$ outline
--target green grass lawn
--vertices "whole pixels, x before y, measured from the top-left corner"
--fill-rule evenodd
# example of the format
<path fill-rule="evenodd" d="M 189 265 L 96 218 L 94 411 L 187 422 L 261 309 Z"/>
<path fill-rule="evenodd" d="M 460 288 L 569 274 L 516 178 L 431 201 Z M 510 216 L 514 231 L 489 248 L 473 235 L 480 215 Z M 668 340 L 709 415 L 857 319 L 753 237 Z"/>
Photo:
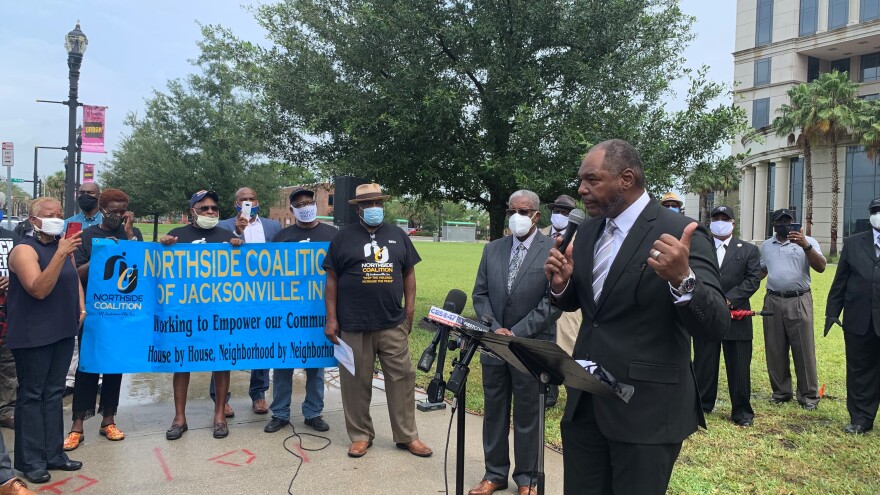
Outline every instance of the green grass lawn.
<path fill-rule="evenodd" d="M 154 224 L 150 223 L 135 223 L 134 227 L 139 228 L 147 241 L 152 241 L 153 239 Z M 158 238 L 166 234 L 171 230 L 177 227 L 182 226 L 182 224 L 164 224 L 160 223 L 158 226 Z"/>
<path fill-rule="evenodd" d="M 825 301 L 836 267 L 830 265 L 824 274 L 813 274 L 813 290 L 817 355 L 820 384 L 825 384 L 825 395 L 816 412 L 805 412 L 795 402 L 776 406 L 768 402 L 771 393 L 766 371 L 762 322 L 760 318 L 754 320 L 754 348 L 752 366 L 752 404 L 756 414 L 754 427 L 745 429 L 735 427 L 728 419 L 730 408 L 724 369 L 720 370 L 719 401 L 714 412 L 707 417 L 708 430 L 696 433 L 685 442 L 671 481 L 669 494 L 880 494 L 880 434 L 873 432 L 859 438 L 844 434 L 840 429 L 847 424 L 844 345 L 841 330 L 837 326 L 827 338 L 822 338 Z M 419 242 L 415 244 L 423 260 L 416 268 L 417 282 L 416 319 L 425 316 L 431 305 L 441 307 L 449 290 L 457 287 L 468 294 L 468 305 L 462 314 L 474 317 L 470 298 L 483 244 Z M 478 413 L 483 410 L 483 402 L 480 366 L 476 358 L 472 363 L 468 386 L 467 409 Z M 557 448 L 561 445 L 559 423 L 565 404 L 564 391 L 558 404 L 547 413 L 546 442 Z M 414 365 L 433 336 L 429 331 L 416 327 L 411 336 L 411 353 Z M 764 284 L 752 299 L 753 308 L 763 307 Z M 433 374 L 417 372 L 417 385 L 426 387 Z M 452 357 L 457 351 L 447 356 L 447 378 Z"/>

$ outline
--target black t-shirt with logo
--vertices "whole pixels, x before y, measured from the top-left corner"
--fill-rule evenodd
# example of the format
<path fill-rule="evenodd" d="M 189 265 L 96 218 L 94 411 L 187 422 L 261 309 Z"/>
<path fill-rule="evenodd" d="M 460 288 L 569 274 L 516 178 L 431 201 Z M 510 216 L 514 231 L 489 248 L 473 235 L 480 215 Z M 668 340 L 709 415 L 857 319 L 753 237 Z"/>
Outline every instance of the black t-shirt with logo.
<path fill-rule="evenodd" d="M 323 223 L 319 223 L 311 228 L 303 228 L 295 224 L 283 229 L 275 235 L 271 242 L 329 242 L 337 235 L 338 229 L 332 226 Z"/>
<path fill-rule="evenodd" d="M 323 265 L 324 269 L 332 269 L 338 277 L 337 292 L 337 314 L 340 330 L 357 332 L 381 330 L 395 327 L 405 319 L 403 300 L 404 293 L 403 274 L 421 260 L 406 232 L 394 225 L 383 224 L 372 235 L 359 222 L 342 228 L 331 242 Z"/>
<path fill-rule="evenodd" d="M 124 225 L 120 225 L 115 231 L 110 231 L 102 229 L 99 225 L 94 225 L 83 230 L 81 235 L 82 243 L 74 253 L 74 259 L 77 267 L 85 264 L 90 261 L 92 250 L 93 239 L 104 239 L 113 237 L 119 240 L 129 240 L 125 232 Z M 143 240 L 143 235 L 139 229 L 133 227 L 134 239 L 130 240 Z M 87 287 L 88 281 L 87 279 L 82 282 L 84 291 Z"/>
<path fill-rule="evenodd" d="M 221 243 L 228 242 L 237 237 L 230 231 L 221 228 L 215 227 L 211 229 L 200 229 L 190 224 L 170 230 L 167 235 L 177 237 L 177 243 L 192 243 L 196 244 L 203 243 Z"/>
<path fill-rule="evenodd" d="M 18 244 L 21 240 L 20 236 L 14 232 L 0 226 L 0 277 L 9 277 L 9 269 L 8 262 L 9 254 L 14 246 Z"/>

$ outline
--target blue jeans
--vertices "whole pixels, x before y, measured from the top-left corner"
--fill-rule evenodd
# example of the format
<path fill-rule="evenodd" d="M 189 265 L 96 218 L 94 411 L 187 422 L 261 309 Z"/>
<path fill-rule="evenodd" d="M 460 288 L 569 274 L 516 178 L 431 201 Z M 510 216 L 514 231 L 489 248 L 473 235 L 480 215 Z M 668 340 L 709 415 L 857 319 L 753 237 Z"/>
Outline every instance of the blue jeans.
<path fill-rule="evenodd" d="M 269 369 L 264 369 L 260 370 L 251 370 L 249 394 L 252 401 L 261 400 L 265 399 L 265 393 L 268 389 L 269 385 Z M 213 402 L 215 398 L 215 386 L 213 374 L 210 383 L 210 387 L 209 392 Z M 228 392 L 226 402 L 228 404 L 232 394 Z"/>
<path fill-rule="evenodd" d="M 302 413 L 305 419 L 311 419 L 322 415 L 324 404 L 324 368 L 307 368 L 306 373 L 305 398 L 302 404 Z M 273 417 L 289 421 L 292 391 L 292 379 L 293 369 L 273 369 L 273 376 L 274 381 L 273 390 L 273 400 L 270 407 Z"/>
<path fill-rule="evenodd" d="M 7 449 L 4 442 L 3 435 L 0 433 L 0 486 L 16 476 L 12 467 L 12 463 Z"/>

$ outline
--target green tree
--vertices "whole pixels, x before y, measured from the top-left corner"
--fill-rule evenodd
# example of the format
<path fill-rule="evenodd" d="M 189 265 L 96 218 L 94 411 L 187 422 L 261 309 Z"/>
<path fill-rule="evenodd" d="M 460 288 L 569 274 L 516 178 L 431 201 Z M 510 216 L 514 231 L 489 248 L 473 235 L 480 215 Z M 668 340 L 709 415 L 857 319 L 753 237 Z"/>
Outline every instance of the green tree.
<path fill-rule="evenodd" d="M 261 99 L 270 154 L 286 161 L 318 165 L 326 175 L 354 174 L 382 183 L 390 192 L 430 203 L 442 200 L 471 203 L 489 212 L 492 237 L 501 236 L 507 197 L 518 188 L 535 190 L 545 202 L 575 190 L 578 161 L 588 146 L 609 138 L 625 138 L 640 148 L 653 190 L 665 190 L 690 167 L 711 157 L 745 119 L 741 111 L 731 104 L 713 108 L 713 102 L 727 90 L 706 80 L 704 70 L 693 76 L 686 110 L 671 114 L 664 111 L 670 81 L 686 75 L 680 54 L 690 38 L 691 18 L 681 13 L 677 0 L 588 1 L 512 0 L 505 2 L 412 2 L 397 0 L 287 0 L 253 9 L 271 44 L 268 48 L 238 40 L 230 30 L 218 26 L 206 28 L 201 61 L 229 60 L 250 78 L 249 88 Z"/>
<path fill-rule="evenodd" d="M 66 175 L 64 171 L 58 171 L 43 180 L 45 185 L 43 195 L 57 199 L 61 201 L 63 198 L 65 183 L 65 179 Z"/>
<path fill-rule="evenodd" d="M 805 190 L 803 221 L 806 235 L 812 235 L 813 199 L 812 148 L 819 135 L 818 122 L 819 121 L 815 99 L 814 87 L 805 83 L 801 83 L 787 90 L 789 102 L 780 106 L 776 111 L 778 115 L 772 123 L 772 127 L 778 136 L 787 136 L 788 146 L 801 145 L 804 156 Z"/>
<path fill-rule="evenodd" d="M 819 78 L 810 83 L 815 94 L 816 113 L 817 117 L 816 126 L 819 136 L 830 145 L 831 163 L 831 175 L 832 185 L 830 241 L 829 255 L 834 258 L 838 253 L 837 247 L 839 208 L 839 185 L 838 144 L 840 139 L 848 135 L 852 129 L 857 127 L 865 106 L 858 93 L 859 84 L 851 81 L 847 72 L 841 73 L 834 69 L 833 73 L 822 73 Z"/>
<path fill-rule="evenodd" d="M 697 165 L 691 172 L 685 181 L 686 191 L 699 195 L 699 218 L 705 222 L 709 223 L 708 194 L 714 192 L 726 193 L 737 189 L 740 181 L 740 172 L 736 165 L 744 156 L 738 155 L 727 157 L 716 162 L 704 162 Z"/>

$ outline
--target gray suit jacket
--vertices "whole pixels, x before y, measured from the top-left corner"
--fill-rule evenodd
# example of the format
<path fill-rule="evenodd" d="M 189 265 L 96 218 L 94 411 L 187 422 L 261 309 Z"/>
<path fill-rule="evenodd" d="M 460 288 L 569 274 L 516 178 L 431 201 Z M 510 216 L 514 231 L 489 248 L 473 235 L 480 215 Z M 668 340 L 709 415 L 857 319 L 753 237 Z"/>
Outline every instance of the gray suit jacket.
<path fill-rule="evenodd" d="M 512 237 L 508 236 L 494 241 L 485 246 L 472 295 L 473 306 L 479 318 L 490 317 L 492 329 L 507 328 L 516 336 L 551 341 L 555 339 L 556 321 L 562 312 L 550 304 L 548 283 L 542 268 L 553 244 L 551 239 L 539 232 L 535 236 L 518 271 L 509 295 L 506 288 L 511 249 L 513 244 Z M 486 365 L 500 365 L 504 362 L 481 354 L 481 364 Z"/>
<path fill-rule="evenodd" d="M 268 218 L 260 217 L 260 218 L 264 231 L 266 242 L 270 242 L 281 229 L 281 224 L 277 221 Z M 222 220 L 218 224 L 219 227 L 234 233 L 235 231 L 235 221 L 237 217 L 234 217 Z"/>

